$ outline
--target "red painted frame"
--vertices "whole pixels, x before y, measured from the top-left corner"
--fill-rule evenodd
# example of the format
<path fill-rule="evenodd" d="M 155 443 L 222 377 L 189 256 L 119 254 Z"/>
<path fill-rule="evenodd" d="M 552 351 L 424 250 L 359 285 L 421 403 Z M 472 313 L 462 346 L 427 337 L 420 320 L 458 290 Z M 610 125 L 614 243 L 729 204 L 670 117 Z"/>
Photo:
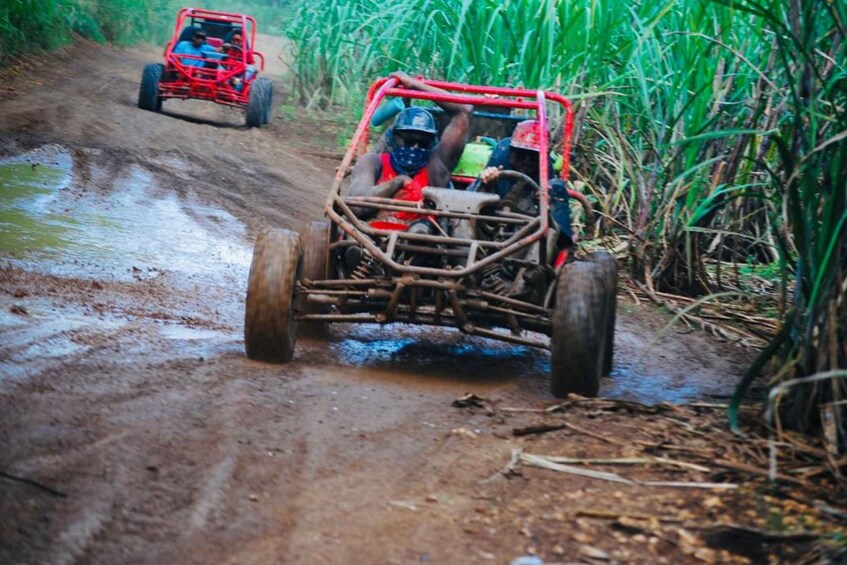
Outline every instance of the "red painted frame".
<path fill-rule="evenodd" d="M 224 68 L 209 69 L 182 64 L 181 58 L 198 59 L 193 56 L 172 53 L 188 20 L 193 24 L 198 20 L 221 23 L 227 23 L 240 26 L 245 38 L 245 44 L 250 46 L 249 53 L 261 63 L 257 67 L 257 71 L 264 71 L 265 59 L 262 53 L 254 50 L 257 27 L 255 18 L 243 14 L 224 12 L 193 8 L 183 8 L 178 13 L 173 35 L 163 51 L 166 68 L 164 76 L 159 85 L 159 96 L 163 98 L 198 99 L 207 100 L 226 105 L 245 108 L 249 101 L 251 85 L 259 73 L 254 74 L 249 81 L 244 81 L 240 91 L 232 87 L 231 79 L 245 74 L 247 63 L 247 49 L 242 50 L 241 60 L 222 60 L 217 62 Z"/>

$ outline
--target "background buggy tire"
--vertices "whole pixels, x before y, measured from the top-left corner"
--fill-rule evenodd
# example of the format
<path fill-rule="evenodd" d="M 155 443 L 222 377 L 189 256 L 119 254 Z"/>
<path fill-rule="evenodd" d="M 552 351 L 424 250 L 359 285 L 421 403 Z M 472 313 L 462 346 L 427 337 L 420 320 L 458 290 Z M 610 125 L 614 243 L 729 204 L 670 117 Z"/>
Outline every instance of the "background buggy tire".
<path fill-rule="evenodd" d="M 158 95 L 159 85 L 166 67 L 162 64 L 148 64 L 143 68 L 141 84 L 139 88 L 138 107 L 144 110 L 160 112 L 162 105 L 162 98 Z"/>
<path fill-rule="evenodd" d="M 273 85 L 271 80 L 262 78 L 258 80 L 267 81 L 266 92 L 267 99 L 265 108 L 266 108 L 263 124 L 269 124 L 272 118 L 273 104 Z"/>
<path fill-rule="evenodd" d="M 590 262 L 574 262 L 561 267 L 557 277 L 556 297 L 553 311 L 551 344 L 551 389 L 554 396 L 563 397 L 570 393 L 593 397 L 598 394 L 606 344 L 607 313 L 606 294 L 603 284 L 603 270 L 600 265 Z"/>
<path fill-rule="evenodd" d="M 330 226 L 326 221 L 311 221 L 307 226 L 303 238 L 303 251 L 304 257 L 302 278 L 312 280 L 326 280 L 328 271 Z M 314 338 L 324 338 L 328 336 L 329 330 L 329 322 L 313 321 L 302 321 L 299 325 L 300 336 Z M 304 299 L 302 311 L 307 314 L 319 314 L 327 312 L 321 304 L 310 303 Z"/>
<path fill-rule="evenodd" d="M 269 120 L 268 116 L 270 111 L 269 105 L 270 99 L 268 95 L 268 91 L 272 86 L 271 81 L 263 77 L 254 80 L 250 87 L 249 99 L 245 119 L 247 127 L 259 127 Z"/>
<path fill-rule="evenodd" d="M 606 347 L 604 355 L 603 370 L 603 376 L 610 375 L 613 365 L 614 341 L 616 318 L 616 312 L 618 277 L 618 271 L 617 262 L 614 255 L 606 251 L 599 251 L 588 254 L 587 261 L 600 265 L 603 270 L 603 281 L 607 294 L 607 305 L 606 318 L 607 322 L 606 335 Z"/>
<path fill-rule="evenodd" d="M 279 363 L 288 361 L 292 358 L 297 335 L 297 324 L 294 319 L 295 307 L 295 285 L 301 274 L 303 262 L 299 234 L 280 229 L 263 232 L 258 238 L 255 245 L 248 281 L 246 300 L 244 333 L 246 354 L 250 359 Z"/>

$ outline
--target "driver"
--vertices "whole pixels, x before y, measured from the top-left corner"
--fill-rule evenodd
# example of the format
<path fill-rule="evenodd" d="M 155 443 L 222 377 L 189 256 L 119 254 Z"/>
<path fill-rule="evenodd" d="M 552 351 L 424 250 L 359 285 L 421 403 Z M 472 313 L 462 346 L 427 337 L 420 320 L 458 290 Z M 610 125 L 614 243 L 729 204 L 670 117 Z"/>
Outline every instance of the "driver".
<path fill-rule="evenodd" d="M 520 182 L 513 178 L 500 176 L 501 170 L 506 169 L 521 172 L 529 177 L 540 186 L 540 161 L 539 157 L 540 145 L 540 124 L 536 119 L 522 121 L 517 124 L 511 137 L 502 139 L 492 152 L 485 169 L 481 172 L 479 178 L 467 189 L 495 193 L 505 200 L 516 201 L 522 198 Z M 572 230 L 567 189 L 564 181 L 560 178 L 550 178 L 550 209 L 552 219 L 559 231 L 558 250 L 573 247 Z M 554 173 L 551 159 L 548 166 L 549 175 Z"/>
<path fill-rule="evenodd" d="M 439 141 L 436 137 L 437 129 L 435 120 L 428 110 L 418 107 L 408 107 L 399 114 L 393 126 L 393 149 L 387 153 L 368 153 L 359 158 L 352 171 L 349 195 L 388 198 L 418 202 L 422 199 L 422 189 L 427 186 L 447 188 L 450 184 L 450 172 L 456 165 L 467 143 L 472 105 L 438 102 L 451 118 Z M 412 221 L 424 217 L 420 214 L 381 210 L 371 225 L 381 229 L 405 229 Z M 429 92 L 445 92 L 401 72 L 395 72 L 390 75 L 398 80 L 402 87 Z M 367 208 L 354 208 L 354 213 L 364 220 L 374 215 L 374 210 Z"/>
<path fill-rule="evenodd" d="M 183 65 L 195 67 L 206 67 L 207 63 L 206 58 L 208 53 L 220 52 L 223 49 L 213 47 L 207 43 L 207 34 L 205 30 L 201 29 L 197 29 L 193 34 L 190 41 L 181 41 L 173 48 L 173 53 L 179 55 L 188 55 L 192 57 L 178 57 Z"/>

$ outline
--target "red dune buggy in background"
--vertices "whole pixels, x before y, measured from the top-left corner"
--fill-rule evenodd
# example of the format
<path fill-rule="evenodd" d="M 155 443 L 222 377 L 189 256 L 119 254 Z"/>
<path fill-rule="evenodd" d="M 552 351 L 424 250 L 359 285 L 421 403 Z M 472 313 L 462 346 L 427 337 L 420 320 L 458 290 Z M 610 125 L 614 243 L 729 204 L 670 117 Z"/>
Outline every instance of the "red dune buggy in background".
<path fill-rule="evenodd" d="M 371 86 L 364 114 L 341 164 L 325 205 L 326 221 L 312 221 L 302 235 L 279 229 L 263 232 L 256 241 L 246 297 L 245 342 L 248 358 L 276 362 L 291 360 L 298 331 L 323 335 L 329 322 L 394 323 L 455 327 L 467 334 L 551 350 L 552 394 L 562 397 L 570 392 L 593 396 L 598 393 L 600 377 L 611 370 L 616 298 L 617 268 L 614 256 L 605 252 L 590 253 L 578 261 L 573 254 L 562 264 L 563 250 L 557 248 L 558 230 L 549 213 L 548 110 L 555 108 L 563 120 L 561 177 L 567 181 L 574 116 L 569 100 L 550 92 L 425 81 L 448 92 L 431 93 L 397 87 L 393 79 L 380 79 Z M 498 137 L 510 136 L 515 122 L 532 116 L 540 122 L 540 186 L 518 171 L 502 172 L 523 181 L 521 200 L 502 198 L 497 194 L 451 188 L 424 188 L 422 202 L 342 195 L 342 183 L 356 156 L 367 150 L 370 119 L 386 96 L 404 99 L 435 100 L 474 105 L 471 134 Z M 384 229 L 354 215 L 354 208 L 410 212 L 427 218 L 434 228 L 426 234 L 414 229 Z M 461 186 L 480 172 L 463 170 L 453 170 L 454 186 Z M 496 133 L 479 129 L 493 118 L 509 122 Z M 582 202 L 587 217 L 593 213 L 584 196 L 569 190 L 570 196 Z M 469 143 L 464 154 L 474 149 Z"/>
<path fill-rule="evenodd" d="M 241 14 L 221 12 L 190 8 L 182 8 L 178 14 L 173 36 L 164 51 L 165 63 L 147 64 L 143 71 L 138 100 L 139 108 L 152 111 L 161 111 L 163 100 L 172 98 L 209 100 L 221 104 L 246 109 L 246 126 L 257 127 L 269 123 L 272 109 L 272 82 L 266 78 L 257 76 L 259 71 L 264 69 L 264 56 L 255 50 L 256 22 L 253 17 Z M 209 52 L 200 57 L 172 52 L 180 41 L 190 41 L 195 33 L 201 30 L 205 32 L 209 46 L 218 47 L 228 43 L 234 31 L 241 32 L 244 40 L 242 48 L 230 45 L 228 53 Z"/>

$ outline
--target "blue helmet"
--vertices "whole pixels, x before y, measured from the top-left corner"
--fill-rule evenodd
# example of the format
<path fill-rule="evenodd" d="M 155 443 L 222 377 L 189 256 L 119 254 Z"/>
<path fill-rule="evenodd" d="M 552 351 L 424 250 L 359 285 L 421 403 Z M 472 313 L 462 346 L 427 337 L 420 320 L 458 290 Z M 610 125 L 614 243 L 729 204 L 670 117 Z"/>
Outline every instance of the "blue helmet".
<path fill-rule="evenodd" d="M 396 131 L 417 131 L 427 133 L 434 136 L 437 132 L 436 122 L 431 113 L 423 108 L 413 106 L 404 109 L 396 119 L 393 128 Z"/>

